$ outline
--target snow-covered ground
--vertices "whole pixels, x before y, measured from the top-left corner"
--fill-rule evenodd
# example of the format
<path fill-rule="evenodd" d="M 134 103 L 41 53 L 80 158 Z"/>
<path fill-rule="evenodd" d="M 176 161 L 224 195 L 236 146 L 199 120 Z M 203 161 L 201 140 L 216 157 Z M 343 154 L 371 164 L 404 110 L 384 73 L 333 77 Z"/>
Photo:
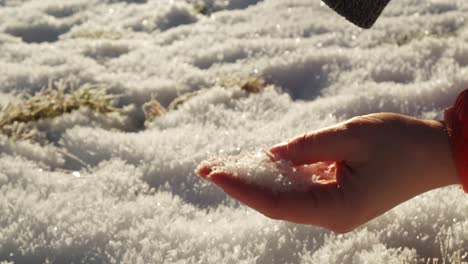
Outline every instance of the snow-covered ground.
<path fill-rule="evenodd" d="M 23 141 L 14 142 L 0 135 L 0 259 L 17 263 L 198 263 L 402 263 L 403 258 L 444 257 L 459 253 L 468 261 L 468 197 L 456 187 L 441 189 L 419 196 L 349 234 L 337 235 L 320 228 L 271 220 L 233 201 L 215 187 L 195 177 L 194 170 L 199 162 L 214 154 L 232 154 L 264 148 L 298 134 L 371 112 L 392 111 L 419 117 L 441 119 L 443 111 L 468 84 L 468 2 L 463 0 L 393 0 L 372 30 L 360 30 L 316 0 L 0 0 L 0 106 L 19 93 L 34 94 L 51 80 L 74 77 L 80 83 L 108 83 L 112 92 L 123 94 L 119 105 L 134 105 L 129 115 L 106 118 L 84 109 L 35 124 L 49 133 L 49 145 Z M 141 105 L 155 96 L 165 107 L 177 96 L 203 89 L 207 90 L 145 127 Z M 249 78 L 263 78 L 269 86 L 261 94 L 248 94 L 235 87 L 225 88 Z"/>

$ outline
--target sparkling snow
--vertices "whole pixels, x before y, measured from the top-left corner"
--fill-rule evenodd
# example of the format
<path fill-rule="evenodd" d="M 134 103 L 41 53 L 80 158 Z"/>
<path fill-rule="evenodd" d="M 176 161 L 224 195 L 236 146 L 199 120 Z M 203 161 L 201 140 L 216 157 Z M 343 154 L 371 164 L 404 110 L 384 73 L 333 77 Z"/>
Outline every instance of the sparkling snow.
<path fill-rule="evenodd" d="M 271 220 L 231 199 L 213 185 L 195 176 L 194 170 L 200 161 L 216 155 L 235 155 L 268 147 L 301 133 L 333 124 L 354 116 L 373 112 L 392 111 L 422 118 L 442 119 L 442 112 L 468 84 L 468 2 L 461 0 L 393 0 L 372 30 L 361 30 L 335 14 L 317 0 L 53 0 L 0 0 L 0 106 L 5 106 L 13 96 L 23 93 L 34 94 L 51 80 L 73 77 L 82 83 L 107 83 L 113 93 L 121 93 L 120 106 L 129 106 L 129 116 L 105 117 L 87 110 L 76 111 L 52 120 L 42 120 L 30 126 L 49 133 L 50 144 L 42 145 L 29 142 L 14 142 L 0 135 L 0 260 L 22 263 L 272 263 L 401 263 L 403 259 L 461 256 L 468 262 L 468 196 L 454 186 L 421 195 L 348 234 L 337 235 L 320 228 Z M 177 96 L 203 90 L 175 110 L 145 126 L 141 106 L 153 96 L 166 106 Z M 268 85 L 263 93 L 249 94 L 236 87 L 225 88 L 225 84 L 260 76 Z"/>
<path fill-rule="evenodd" d="M 271 190 L 275 192 L 286 192 L 295 191 L 302 192 L 312 185 L 335 181 L 336 163 L 319 162 L 302 166 L 295 166 L 289 161 L 284 160 L 272 161 L 273 155 L 264 150 L 258 150 L 250 153 L 242 153 L 236 156 L 232 156 L 220 155 L 201 162 L 198 166 L 195 172 L 202 177 L 208 179 L 214 174 L 219 173 L 224 173 L 240 179 L 246 183 L 251 184 Z"/>

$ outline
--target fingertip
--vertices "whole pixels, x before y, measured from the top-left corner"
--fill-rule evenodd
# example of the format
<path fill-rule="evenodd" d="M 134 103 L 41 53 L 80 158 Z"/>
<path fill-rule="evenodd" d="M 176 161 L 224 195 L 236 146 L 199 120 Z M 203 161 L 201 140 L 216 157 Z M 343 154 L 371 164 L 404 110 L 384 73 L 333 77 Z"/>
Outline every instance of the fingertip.
<path fill-rule="evenodd" d="M 284 143 L 280 143 L 270 148 L 269 152 L 273 155 L 270 157 L 274 160 L 286 159 L 287 155 L 288 147 L 288 142 L 282 142 Z"/>
<path fill-rule="evenodd" d="M 209 180 L 217 185 L 221 186 L 221 187 L 227 184 L 229 184 L 233 182 L 232 176 L 224 172 L 214 172 L 207 176 Z"/>
<path fill-rule="evenodd" d="M 238 179 L 233 177 L 232 175 L 222 172 L 213 172 L 206 178 L 210 181 L 216 185 L 228 194 L 239 200 L 242 200 L 243 196 L 244 189 L 246 186 L 242 181 Z"/>
<path fill-rule="evenodd" d="M 203 178 L 205 178 L 213 171 L 212 167 L 208 166 L 201 166 L 197 168 L 195 172 L 196 172 L 197 175 Z"/>
<path fill-rule="evenodd" d="M 211 181 L 219 187 L 226 193 L 232 197 L 238 200 L 242 203 L 266 215 L 270 215 L 274 207 L 275 194 L 270 190 L 260 186 L 253 184 L 246 183 L 245 181 L 230 174 L 222 172 L 213 172 L 209 177 L 210 181 Z"/>

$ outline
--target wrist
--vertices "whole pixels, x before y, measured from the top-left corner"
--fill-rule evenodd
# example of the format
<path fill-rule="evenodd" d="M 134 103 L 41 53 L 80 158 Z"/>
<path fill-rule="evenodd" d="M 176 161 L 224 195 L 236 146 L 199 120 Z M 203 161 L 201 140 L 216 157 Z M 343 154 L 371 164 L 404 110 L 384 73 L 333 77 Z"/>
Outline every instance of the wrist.
<path fill-rule="evenodd" d="M 428 129 L 427 135 L 420 135 L 427 139 L 423 151 L 427 153 L 428 158 L 426 162 L 426 166 L 430 171 L 431 179 L 433 184 L 433 188 L 436 188 L 456 184 L 460 184 L 460 179 L 457 173 L 456 165 L 453 156 L 452 147 L 446 127 L 445 122 L 432 120 L 422 120 L 422 121 Z"/>
<path fill-rule="evenodd" d="M 445 124 L 451 148 L 453 159 L 459 180 L 465 192 L 468 192 L 468 119 L 467 115 L 468 111 L 468 90 L 464 90 L 458 97 L 453 107 L 450 108 L 445 111 L 444 116 Z"/>

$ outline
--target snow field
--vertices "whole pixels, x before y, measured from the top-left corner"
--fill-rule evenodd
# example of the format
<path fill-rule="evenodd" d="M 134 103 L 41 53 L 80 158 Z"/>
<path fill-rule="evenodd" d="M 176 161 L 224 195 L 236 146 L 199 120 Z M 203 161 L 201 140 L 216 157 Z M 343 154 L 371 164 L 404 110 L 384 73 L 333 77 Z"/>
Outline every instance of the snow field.
<path fill-rule="evenodd" d="M 337 123 L 353 116 L 375 112 L 390 111 L 423 118 L 440 119 L 443 111 L 468 84 L 468 28 L 465 23 L 468 5 L 465 1 L 427 0 L 393 0 L 373 29 L 364 31 L 353 26 L 314 0 L 277 0 L 199 1 L 212 9 L 210 16 L 197 11 L 193 2 L 181 0 L 115 1 L 54 0 L 38 1 L 0 0 L 0 105 L 4 106 L 15 96 L 22 93 L 34 94 L 50 81 L 72 76 L 82 83 L 106 83 L 113 93 L 124 94 L 118 104 L 132 107 L 129 115 L 108 117 L 83 109 L 57 118 L 26 125 L 31 129 L 46 130 L 51 143 L 43 145 L 32 142 L 14 142 L 0 135 L 0 260 L 22 263 L 54 262 L 97 263 L 401 263 L 404 257 L 415 258 L 447 257 L 460 252 L 466 262 L 468 243 L 468 198 L 455 186 L 424 194 L 400 206 L 349 234 L 335 235 L 323 229 L 270 220 L 232 200 L 214 186 L 195 176 L 194 170 L 199 162 L 215 155 L 234 155 L 267 147 L 302 133 Z M 141 107 L 153 95 L 165 106 L 181 94 L 207 89 L 145 128 Z M 252 77 L 263 78 L 268 85 L 261 94 L 249 94 L 235 87 L 224 88 L 223 84 Z"/>

